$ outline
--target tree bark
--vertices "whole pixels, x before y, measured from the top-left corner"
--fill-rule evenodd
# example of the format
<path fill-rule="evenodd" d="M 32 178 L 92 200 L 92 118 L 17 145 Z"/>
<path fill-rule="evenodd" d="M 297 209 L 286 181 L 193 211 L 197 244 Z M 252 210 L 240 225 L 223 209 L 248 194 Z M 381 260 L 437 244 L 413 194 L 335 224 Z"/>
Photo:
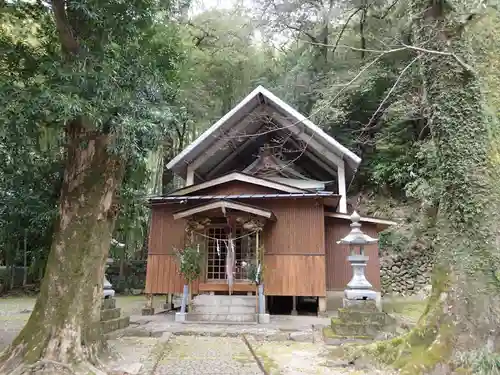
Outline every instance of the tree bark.
<path fill-rule="evenodd" d="M 30 318 L 22 331 L 0 358 L 0 374 L 31 373 L 38 371 L 55 374 L 78 373 L 78 369 L 87 369 L 98 363 L 97 354 L 102 345 L 99 316 L 103 296 L 102 289 L 105 266 L 116 216 L 115 196 L 124 175 L 124 161 L 108 153 L 111 136 L 88 131 L 82 118 L 67 126 L 67 160 L 61 194 L 59 222 L 55 232 L 40 293 Z"/>
<path fill-rule="evenodd" d="M 500 173 L 493 159 L 494 143 L 491 130 L 492 122 L 486 111 L 486 102 L 479 77 L 474 73 L 474 53 L 460 21 L 461 14 L 454 14 L 444 1 L 411 0 L 410 14 L 415 15 L 414 38 L 416 47 L 424 45 L 429 52 L 423 57 L 422 72 L 424 80 L 431 136 L 437 151 L 439 177 L 442 184 L 437 214 L 435 246 L 438 262 L 432 280 L 432 294 L 425 311 L 416 328 L 403 337 L 371 345 L 364 349 L 379 359 L 400 369 L 402 374 L 420 374 L 434 371 L 440 374 L 469 373 L 474 364 L 466 359 L 474 351 L 478 354 L 491 353 L 498 350 L 500 332 L 500 284 L 497 268 L 499 263 L 498 246 L 495 227 L 499 221 L 499 190 L 496 185 Z"/>

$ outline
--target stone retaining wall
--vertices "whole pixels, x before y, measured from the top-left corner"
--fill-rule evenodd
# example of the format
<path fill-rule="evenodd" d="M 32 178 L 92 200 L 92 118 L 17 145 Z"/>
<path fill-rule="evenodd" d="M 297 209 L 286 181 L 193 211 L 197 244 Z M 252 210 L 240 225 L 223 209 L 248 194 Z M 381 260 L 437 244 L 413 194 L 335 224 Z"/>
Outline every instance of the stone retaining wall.
<path fill-rule="evenodd" d="M 413 251 L 404 254 L 386 255 L 381 258 L 381 281 L 382 295 L 388 294 L 397 295 L 402 295 L 407 296 L 416 294 L 430 284 L 431 273 L 433 266 L 433 257 L 428 254 L 424 254 Z"/>

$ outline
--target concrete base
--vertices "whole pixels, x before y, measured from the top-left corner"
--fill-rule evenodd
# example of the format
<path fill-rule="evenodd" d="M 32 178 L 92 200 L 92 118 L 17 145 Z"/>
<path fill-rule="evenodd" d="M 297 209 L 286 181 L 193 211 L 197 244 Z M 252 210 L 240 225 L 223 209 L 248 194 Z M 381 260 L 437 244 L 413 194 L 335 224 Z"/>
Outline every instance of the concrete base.
<path fill-rule="evenodd" d="M 318 316 L 327 316 L 326 312 L 327 310 L 327 299 L 324 297 L 318 297 Z"/>
<path fill-rule="evenodd" d="M 327 303 L 327 311 L 335 311 L 339 308 L 343 308 L 343 300 L 345 297 L 344 291 L 327 291 L 326 301 Z M 382 305 L 381 296 L 380 292 L 375 291 L 376 295 L 376 299 L 375 300 L 379 311 L 382 311 Z"/>
<path fill-rule="evenodd" d="M 144 307 L 141 312 L 142 316 L 147 316 L 154 315 L 155 311 L 155 309 L 151 307 L 152 308 Z"/>
<path fill-rule="evenodd" d="M 269 324 L 270 322 L 270 314 L 258 314 L 258 318 L 257 320 L 259 324 Z"/>
<path fill-rule="evenodd" d="M 186 320 L 187 315 L 186 313 L 176 312 L 175 317 L 175 322 L 185 322 Z"/>

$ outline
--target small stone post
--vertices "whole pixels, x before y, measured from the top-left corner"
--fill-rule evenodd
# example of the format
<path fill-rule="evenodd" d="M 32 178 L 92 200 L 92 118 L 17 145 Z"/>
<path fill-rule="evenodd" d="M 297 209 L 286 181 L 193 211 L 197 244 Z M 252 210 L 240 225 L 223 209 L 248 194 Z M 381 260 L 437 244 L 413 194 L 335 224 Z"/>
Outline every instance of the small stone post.
<path fill-rule="evenodd" d="M 142 310 L 142 315 L 145 316 L 150 315 L 154 315 L 155 311 L 155 310 L 153 306 L 153 294 L 147 294 L 146 297 L 147 298 L 145 306 Z"/>
<path fill-rule="evenodd" d="M 365 278 L 365 270 L 369 257 L 364 255 L 364 246 L 377 243 L 378 239 L 370 237 L 361 231 L 360 217 L 355 211 L 351 216 L 351 232 L 337 243 L 342 244 L 349 245 L 350 249 L 350 254 L 348 258 L 353 270 L 353 275 L 344 292 L 344 308 L 358 303 L 355 301 L 368 301 L 366 300 L 376 301 L 377 297 L 377 293 L 373 289 L 371 283 Z M 356 249 L 359 248 L 359 253 Z"/>

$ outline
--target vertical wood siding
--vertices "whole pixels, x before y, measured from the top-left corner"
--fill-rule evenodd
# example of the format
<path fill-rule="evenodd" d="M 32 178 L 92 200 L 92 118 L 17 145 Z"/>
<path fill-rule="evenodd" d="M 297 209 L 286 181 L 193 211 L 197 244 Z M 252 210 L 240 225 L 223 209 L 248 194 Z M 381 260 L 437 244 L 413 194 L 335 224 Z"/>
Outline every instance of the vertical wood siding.
<path fill-rule="evenodd" d="M 325 259 L 324 255 L 318 256 L 280 255 L 265 255 L 264 283 L 265 295 L 295 296 L 326 296 L 325 275 Z"/>
<path fill-rule="evenodd" d="M 149 242 L 149 249 L 146 279 L 146 293 L 162 294 L 171 293 L 181 293 L 186 280 L 179 273 L 177 260 L 174 254 L 174 248 L 180 249 L 184 247 L 185 237 L 185 220 L 173 220 L 172 213 L 180 208 L 174 205 L 153 206 Z M 198 287 L 198 282 L 194 282 L 192 286 L 193 292 L 197 293 Z"/>
<path fill-rule="evenodd" d="M 325 265 L 325 227 L 324 208 L 322 202 L 314 199 L 293 199 L 266 200 L 262 199 L 242 202 L 272 210 L 276 217 L 276 221 L 267 223 L 262 234 L 262 243 L 264 247 L 265 286 L 267 295 L 326 296 Z M 149 242 L 149 251 L 146 282 L 146 292 L 161 294 L 182 292 L 184 281 L 178 272 L 178 267 L 173 252 L 173 248 L 183 248 L 185 239 L 185 220 L 174 220 L 171 213 L 182 208 L 178 205 L 157 205 L 152 208 L 152 218 Z M 206 190 L 206 194 L 268 193 L 269 189 L 239 182 L 226 184 Z M 198 281 L 192 286 L 195 294 L 198 290 Z"/>
<path fill-rule="evenodd" d="M 349 246 L 337 244 L 338 241 L 350 232 L 350 220 L 331 218 L 325 218 L 326 257 L 326 289 L 332 291 L 345 289 L 347 284 L 352 279 L 352 268 L 347 260 L 349 253 Z M 365 253 L 369 258 L 365 274 L 368 280 L 376 290 L 380 290 L 380 264 L 377 244 L 365 247 Z M 361 229 L 367 234 L 377 239 L 378 235 L 376 224 L 366 223 L 362 223 Z"/>
<path fill-rule="evenodd" d="M 276 221 L 266 225 L 263 232 L 265 275 L 265 291 L 267 295 L 301 296 L 322 296 L 326 295 L 325 274 L 325 254 L 324 219 L 324 208 L 321 202 L 311 199 L 298 199 L 296 200 L 270 200 L 257 203 L 263 207 L 272 210 L 276 217 Z"/>

